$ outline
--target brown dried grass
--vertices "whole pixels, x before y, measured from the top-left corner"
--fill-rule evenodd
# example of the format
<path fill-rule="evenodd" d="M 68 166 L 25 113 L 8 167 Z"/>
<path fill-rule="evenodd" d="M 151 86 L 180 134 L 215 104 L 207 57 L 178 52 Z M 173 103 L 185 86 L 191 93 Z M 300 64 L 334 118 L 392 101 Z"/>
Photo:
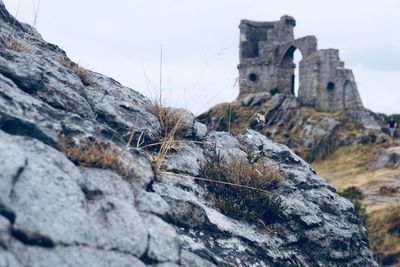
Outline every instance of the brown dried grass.
<path fill-rule="evenodd" d="M 244 159 L 233 159 L 227 162 L 223 158 L 215 147 L 211 152 L 206 161 L 201 167 L 201 176 L 206 177 L 199 182 L 207 189 L 218 208 L 227 215 L 237 219 L 242 219 L 263 226 L 273 223 L 279 220 L 285 207 L 282 201 L 276 191 L 279 187 L 281 182 L 284 178 L 283 172 L 279 169 L 269 166 L 261 160 L 252 163 Z"/>
<path fill-rule="evenodd" d="M 172 109 L 154 101 L 150 106 L 150 112 L 157 117 L 160 124 L 161 133 L 162 139 L 159 143 L 146 146 L 146 147 L 150 147 L 154 146 L 158 147 L 158 151 L 154 153 L 148 152 L 146 154 L 152 165 L 154 172 L 159 173 L 163 168 L 165 160 L 175 140 L 176 133 L 182 128 L 182 115 L 178 112 L 173 111 Z"/>
<path fill-rule="evenodd" d="M 154 101 L 150 105 L 150 112 L 155 116 L 156 116 L 160 124 L 161 132 L 162 136 L 165 137 L 174 130 L 175 131 L 174 135 L 178 130 L 180 130 L 182 126 L 182 115 L 178 112 L 175 111 L 170 108 L 163 105 Z"/>
<path fill-rule="evenodd" d="M 105 169 L 109 169 L 114 171 L 118 174 L 122 176 L 126 176 L 126 171 L 119 162 L 118 159 L 123 150 L 119 150 L 110 146 L 110 144 L 97 142 L 98 141 L 86 141 L 78 144 L 74 144 L 67 141 L 65 137 L 61 136 L 59 139 L 59 148 L 71 161 L 80 166 L 98 168 Z"/>
<path fill-rule="evenodd" d="M 250 186 L 257 188 L 268 189 L 278 184 L 283 180 L 283 176 L 280 170 L 267 165 L 260 160 L 253 164 L 246 160 L 242 159 L 233 159 L 227 163 L 224 169 L 225 173 L 229 178 L 230 182 L 241 185 Z"/>
<path fill-rule="evenodd" d="M 175 134 L 178 128 L 179 124 L 177 123 L 175 127 L 163 137 L 162 141 L 158 144 L 159 146 L 158 152 L 154 153 L 147 152 L 146 154 L 152 166 L 154 173 L 158 173 L 163 169 L 164 163 L 169 151 L 170 151 L 171 147 L 175 140 Z"/>
<path fill-rule="evenodd" d="M 79 77 L 83 84 L 87 86 L 91 85 L 93 82 L 93 78 L 90 72 L 77 64 L 66 58 L 57 58 L 56 60 L 62 65 L 70 70 Z"/>
<path fill-rule="evenodd" d="M 25 46 L 21 43 L 15 40 L 7 39 L 4 42 L 3 40 L 3 45 L 5 49 L 14 51 L 19 52 L 23 52 L 28 50 L 26 46 Z"/>
<path fill-rule="evenodd" d="M 396 205 L 390 208 L 375 211 L 370 214 L 368 220 L 368 229 L 370 244 L 373 251 L 378 254 L 378 259 L 383 260 L 389 256 L 397 254 L 400 255 L 400 205 Z M 400 256 L 398 256 L 397 260 L 400 260 Z"/>

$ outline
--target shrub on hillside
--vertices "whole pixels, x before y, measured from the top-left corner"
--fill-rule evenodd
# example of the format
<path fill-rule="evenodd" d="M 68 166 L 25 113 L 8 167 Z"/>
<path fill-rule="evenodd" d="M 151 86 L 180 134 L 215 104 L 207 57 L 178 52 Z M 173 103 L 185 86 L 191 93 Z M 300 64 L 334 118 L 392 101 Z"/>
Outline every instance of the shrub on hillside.
<path fill-rule="evenodd" d="M 217 149 L 214 147 L 205 163 L 201 166 L 201 175 L 211 181 L 202 182 L 215 201 L 216 205 L 225 214 L 236 219 L 241 219 L 252 223 L 261 224 L 270 224 L 278 221 L 284 209 L 283 202 L 274 190 L 278 188 L 283 178 L 282 172 L 267 165 L 260 160 L 254 163 L 241 159 L 234 159 L 230 161 L 225 161 Z"/>
<path fill-rule="evenodd" d="M 280 89 L 275 87 L 270 90 L 271 95 L 274 95 L 280 93 Z"/>
<path fill-rule="evenodd" d="M 367 216 L 365 207 L 362 205 L 361 200 L 363 199 L 363 195 L 361 191 L 356 187 L 355 186 L 351 186 L 339 193 L 342 196 L 346 198 L 352 202 L 354 206 L 355 212 L 358 218 L 362 221 L 365 226 L 367 222 Z"/>
<path fill-rule="evenodd" d="M 335 141 L 334 137 L 333 135 L 322 138 L 319 142 L 309 153 L 306 158 L 306 161 L 311 162 L 312 162 L 319 159 L 323 160 L 327 159 L 330 155 L 334 153 L 337 148 L 337 145 Z"/>
<path fill-rule="evenodd" d="M 361 191 L 355 186 L 350 186 L 341 192 L 340 195 L 348 199 L 353 201 L 354 200 L 359 200 L 363 199 L 363 195 Z"/>

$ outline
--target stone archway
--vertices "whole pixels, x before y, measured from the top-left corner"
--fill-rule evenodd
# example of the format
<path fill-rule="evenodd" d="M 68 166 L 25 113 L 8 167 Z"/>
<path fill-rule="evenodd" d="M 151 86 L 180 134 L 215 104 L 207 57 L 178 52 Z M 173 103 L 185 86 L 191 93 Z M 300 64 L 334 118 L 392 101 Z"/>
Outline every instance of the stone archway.
<path fill-rule="evenodd" d="M 295 62 L 295 55 L 296 51 L 300 51 L 301 55 L 301 51 L 296 47 L 297 46 L 291 45 L 286 50 L 281 59 L 280 70 L 280 80 L 281 84 L 280 86 L 283 90 L 284 91 L 289 92 L 293 95 L 296 95 L 296 82 L 295 83 L 296 79 L 300 77 L 296 77 L 296 73 L 299 68 L 300 60 L 299 62 Z M 297 84 L 297 87 L 299 87 L 299 84 Z"/>
<path fill-rule="evenodd" d="M 302 90 L 303 78 L 305 72 L 302 69 L 302 63 L 303 59 L 316 51 L 317 46 L 317 42 L 315 36 L 308 36 L 283 44 L 280 48 L 281 52 L 279 58 L 279 82 L 278 86 L 284 94 L 285 93 L 295 95 L 295 82 L 296 78 L 295 73 L 297 67 L 299 71 L 298 74 L 298 95 L 301 95 L 300 91 Z M 294 55 L 296 51 L 299 51 L 301 55 L 301 60 L 298 61 L 296 65 L 294 62 Z"/>

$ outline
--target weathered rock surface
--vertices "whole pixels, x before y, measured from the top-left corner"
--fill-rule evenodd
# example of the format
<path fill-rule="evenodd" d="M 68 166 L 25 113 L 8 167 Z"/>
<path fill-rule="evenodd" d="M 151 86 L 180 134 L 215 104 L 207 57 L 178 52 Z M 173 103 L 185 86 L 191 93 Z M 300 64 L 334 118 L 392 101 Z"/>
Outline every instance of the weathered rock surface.
<path fill-rule="evenodd" d="M 338 195 L 301 159 L 285 146 L 276 144 L 257 132 L 248 130 L 236 138 L 228 133 L 210 132 L 201 124 L 193 121 L 192 114 L 187 113 L 184 128 L 180 134 L 179 145 L 166 158 L 166 167 L 169 171 L 155 175 L 140 149 L 126 149 L 122 154 L 124 168 L 129 170 L 129 178 L 121 176 L 110 170 L 82 167 L 68 159 L 59 149 L 59 136 L 63 135 L 71 139 L 98 138 L 120 148 L 124 147 L 133 130 L 135 144 L 142 141 L 146 143 L 157 142 L 161 139 L 159 121 L 149 111 L 149 99 L 105 76 L 90 72 L 90 83 L 59 62 L 58 58 L 66 58 L 65 53 L 56 46 L 46 43 L 35 30 L 14 20 L 0 1 L 1 44 L 0 52 L 0 266 L 224 266 L 228 265 L 251 266 L 377 266 L 369 249 L 366 231 L 354 213 L 353 204 Z M 204 188 L 194 181 L 201 165 L 214 146 L 227 158 L 248 158 L 250 153 L 260 155 L 272 164 L 278 164 L 286 176 L 279 194 L 286 207 L 280 221 L 270 226 L 268 231 L 228 217 L 217 210 Z M 5 45 L 5 38 L 21 44 L 25 49 L 15 51 Z"/>
<path fill-rule="evenodd" d="M 399 168 L 400 166 L 400 147 L 395 147 L 388 149 L 384 149 L 382 148 L 377 151 L 374 156 L 368 167 L 372 170 L 386 167 L 391 168 Z"/>
<path fill-rule="evenodd" d="M 179 143 L 171 148 L 172 152 L 167 156 L 165 163 L 165 170 L 171 171 L 190 174 L 195 176 L 199 175 L 200 170 L 200 166 L 205 160 L 203 153 L 203 149 L 199 145 L 194 142 L 188 141 L 184 143 Z"/>

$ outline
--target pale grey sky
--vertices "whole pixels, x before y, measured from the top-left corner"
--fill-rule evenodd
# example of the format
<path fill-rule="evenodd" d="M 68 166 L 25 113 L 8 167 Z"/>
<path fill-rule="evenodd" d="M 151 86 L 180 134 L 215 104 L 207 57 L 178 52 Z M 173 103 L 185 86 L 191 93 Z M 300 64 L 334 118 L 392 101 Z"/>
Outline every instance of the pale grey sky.
<path fill-rule="evenodd" d="M 160 45 L 163 44 L 163 93 L 166 104 L 188 108 L 196 114 L 206 111 L 208 107 L 221 102 L 233 100 L 237 96 L 238 90 L 234 85 L 237 74 L 239 34 L 238 26 L 241 19 L 268 21 L 278 20 L 284 14 L 294 16 L 297 21 L 295 36 L 316 35 L 319 48 L 340 48 L 340 55 L 347 67 L 352 68 L 365 106 L 377 112 L 400 113 L 400 0 L 340 0 L 332 1 L 310 0 L 204 0 L 200 1 L 168 0 L 67 0 L 40 0 L 37 28 L 46 40 L 56 44 L 66 51 L 71 58 L 83 66 L 110 76 L 124 84 L 152 98 L 158 89 L 159 79 Z M 34 19 L 33 4 L 39 5 L 39 0 L 3 0 L 8 10 L 20 20 L 32 24 Z"/>

